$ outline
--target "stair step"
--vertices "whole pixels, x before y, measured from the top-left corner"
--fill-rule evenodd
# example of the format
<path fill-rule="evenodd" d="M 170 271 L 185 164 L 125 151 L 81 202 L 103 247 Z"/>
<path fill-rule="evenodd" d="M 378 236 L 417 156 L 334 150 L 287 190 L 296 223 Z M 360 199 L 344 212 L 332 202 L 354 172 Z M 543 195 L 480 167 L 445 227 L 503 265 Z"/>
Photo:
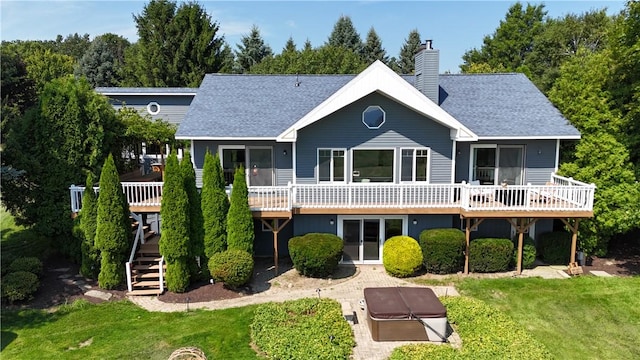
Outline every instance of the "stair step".
<path fill-rule="evenodd" d="M 134 261 L 141 262 L 153 262 L 157 263 L 162 259 L 161 256 L 156 257 L 154 256 L 139 256 L 141 257 L 136 257 Z"/>
<path fill-rule="evenodd" d="M 137 296 L 152 295 L 160 295 L 161 293 L 160 289 L 135 289 L 127 293 L 127 295 Z"/>
<path fill-rule="evenodd" d="M 159 270 L 159 264 L 155 263 L 157 264 L 150 264 L 138 265 L 134 265 L 133 269 L 136 270 Z M 163 269 L 167 270 L 166 269 L 166 264 L 163 264 Z"/>
<path fill-rule="evenodd" d="M 159 281 L 157 280 L 141 280 L 143 281 L 138 281 L 132 282 L 133 287 L 137 287 L 154 288 L 159 288 L 160 286 Z"/>
<path fill-rule="evenodd" d="M 132 276 L 133 278 L 150 279 L 159 279 L 159 273 L 156 271 L 152 272 L 146 273 L 141 273 L 135 274 Z M 157 284 L 158 280 L 156 280 L 156 282 Z"/>

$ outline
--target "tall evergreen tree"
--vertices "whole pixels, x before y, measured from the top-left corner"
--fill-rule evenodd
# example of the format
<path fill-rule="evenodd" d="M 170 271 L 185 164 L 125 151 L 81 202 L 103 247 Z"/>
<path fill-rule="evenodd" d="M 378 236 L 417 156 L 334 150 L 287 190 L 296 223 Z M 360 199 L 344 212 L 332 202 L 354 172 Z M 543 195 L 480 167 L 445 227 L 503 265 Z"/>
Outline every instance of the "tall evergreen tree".
<path fill-rule="evenodd" d="M 225 184 L 223 172 L 218 154 L 213 155 L 207 151 L 204 162 L 203 173 L 202 196 L 202 210 L 204 221 L 204 240 L 205 254 L 207 258 L 211 258 L 215 254 L 224 251 L 227 246 L 226 236 L 227 234 L 227 215 L 229 208 L 229 199 L 225 191 Z"/>
<path fill-rule="evenodd" d="M 386 64 L 389 60 L 385 50 L 382 46 L 382 43 L 380 38 L 373 27 L 371 27 L 367 35 L 366 41 L 363 48 L 363 57 L 365 61 L 369 64 L 379 60 Z"/>
<path fill-rule="evenodd" d="M 253 219 L 248 200 L 248 191 L 245 176 L 244 168 L 241 167 L 235 170 L 233 185 L 230 202 L 230 206 L 227 217 L 227 239 L 228 249 L 237 249 L 246 251 L 253 255 L 253 245 L 255 236 Z"/>
<path fill-rule="evenodd" d="M 120 182 L 112 155 L 109 155 L 104 164 L 100 178 L 100 191 L 98 197 L 97 222 L 95 237 L 95 244 L 101 255 L 101 268 L 98 278 L 100 287 L 106 289 L 112 289 L 123 283 L 125 276 L 125 265 L 127 254 L 132 245 L 131 224 L 129 217 L 129 209 Z"/>
<path fill-rule="evenodd" d="M 189 152 L 185 152 L 180 164 L 181 169 L 184 182 L 184 187 L 187 194 L 189 205 L 189 248 L 191 252 L 189 256 L 189 262 L 192 276 L 196 276 L 199 272 L 196 259 L 204 260 L 204 226 L 203 215 L 201 205 L 201 196 L 197 189 L 195 172 L 191 161 Z"/>
<path fill-rule="evenodd" d="M 119 81 L 116 68 L 115 57 L 107 43 L 98 36 L 91 44 L 75 67 L 74 74 L 77 76 L 85 76 L 89 82 L 94 87 L 104 86 L 106 87 L 115 86 Z"/>
<path fill-rule="evenodd" d="M 97 224 L 97 212 L 98 208 L 97 197 L 93 188 L 94 178 L 89 172 L 82 198 L 81 220 L 80 224 L 83 235 L 81 247 L 82 253 L 82 261 L 80 269 L 80 273 L 87 278 L 96 279 L 100 270 L 100 253 L 95 244 L 95 239 Z"/>
<path fill-rule="evenodd" d="M 252 67 L 261 62 L 266 58 L 272 57 L 272 51 L 270 47 L 266 45 L 260 34 L 258 27 L 254 25 L 251 29 L 250 34 L 246 35 L 241 38 L 241 44 L 237 44 L 236 58 L 237 64 L 236 72 L 243 73 L 249 72 Z"/>
<path fill-rule="evenodd" d="M 415 69 L 415 63 L 414 59 L 415 55 L 420 47 L 421 43 L 421 38 L 419 33 L 417 29 L 413 29 L 415 30 L 411 30 L 408 36 L 400 50 L 399 58 L 397 64 L 399 70 L 401 74 L 412 74 Z"/>
<path fill-rule="evenodd" d="M 363 50 L 363 46 L 361 38 L 354 26 L 350 17 L 342 15 L 334 25 L 334 27 L 328 39 L 326 44 L 335 47 L 343 47 L 348 49 L 361 56 Z"/>
<path fill-rule="evenodd" d="M 143 7 L 142 13 L 134 16 L 139 36 L 137 47 L 126 52 L 126 68 L 124 72 L 128 76 L 124 82 L 129 85 L 138 86 L 166 87 L 170 86 L 177 87 L 182 86 L 197 87 L 206 73 L 214 73 L 221 69 L 222 63 L 221 49 L 224 42 L 223 36 L 218 36 L 219 27 L 197 2 L 182 3 L 178 8 L 175 2 L 168 0 L 152 0 Z"/>
<path fill-rule="evenodd" d="M 189 199 L 184 187 L 184 182 L 177 155 L 173 153 L 167 157 L 161 207 L 161 215 L 163 220 L 161 226 L 161 236 L 159 244 L 160 252 L 164 257 L 167 264 L 166 275 L 167 287 L 169 291 L 178 292 L 184 292 L 190 283 L 189 262 L 189 257 L 191 253 L 189 237 Z"/>

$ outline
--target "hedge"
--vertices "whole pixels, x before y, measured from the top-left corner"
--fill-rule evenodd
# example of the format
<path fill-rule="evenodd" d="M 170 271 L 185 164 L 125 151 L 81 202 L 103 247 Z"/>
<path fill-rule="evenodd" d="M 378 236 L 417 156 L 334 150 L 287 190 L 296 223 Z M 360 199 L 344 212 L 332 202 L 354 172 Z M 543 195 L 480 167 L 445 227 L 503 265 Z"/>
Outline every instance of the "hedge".
<path fill-rule="evenodd" d="M 570 262 L 571 242 L 571 234 L 566 232 L 549 232 L 540 235 L 538 239 L 538 252 L 545 263 L 552 265 L 566 265 Z"/>
<path fill-rule="evenodd" d="M 323 233 L 310 233 L 305 235 L 291 238 L 288 243 L 289 253 L 295 269 L 302 275 L 310 277 L 325 277 L 331 274 L 335 271 L 342 256 L 344 245 L 342 239 L 336 235 Z"/>
<path fill-rule="evenodd" d="M 513 255 L 514 249 L 512 241 L 508 239 L 491 238 L 473 240 L 470 244 L 469 255 L 469 267 L 471 272 L 500 272 L 507 271 L 510 267 Z"/>
<path fill-rule="evenodd" d="M 522 264 L 522 269 L 533 269 L 534 265 L 536 259 L 537 253 L 535 245 L 535 241 L 529 237 L 524 237 L 523 241 Z M 518 253 L 517 249 L 518 245 L 518 241 L 517 237 L 513 240 L 514 246 L 514 250 L 512 263 L 515 267 L 517 264 L 517 257 Z"/>
<path fill-rule="evenodd" d="M 32 273 L 39 277 L 42 273 L 43 267 L 42 261 L 36 257 L 22 257 L 14 260 L 9 266 L 9 272 L 13 272 L 24 271 Z"/>
<path fill-rule="evenodd" d="M 408 277 L 413 275 L 419 270 L 422 265 L 423 259 L 422 251 L 417 241 L 411 237 L 402 235 L 392 237 L 385 241 L 383 248 L 383 265 L 388 274 L 395 277 Z"/>
<path fill-rule="evenodd" d="M 349 359 L 355 343 L 351 328 L 343 317 L 340 304 L 332 299 L 305 298 L 281 303 L 268 303 L 259 305 L 256 310 L 251 328 L 251 337 L 256 346 L 271 359 Z"/>
<path fill-rule="evenodd" d="M 244 285 L 249 282 L 253 274 L 254 262 L 252 255 L 243 250 L 235 249 L 228 250 L 214 254 L 209 261 L 208 265 L 211 276 L 216 281 L 222 282 L 227 286 L 233 288 Z"/>
<path fill-rule="evenodd" d="M 448 320 L 458 333 L 462 341 L 462 349 L 455 349 L 449 346 L 428 344 L 408 345 L 396 348 L 390 356 L 389 360 L 442 359 L 476 359 L 480 360 L 507 359 L 551 359 L 551 356 L 543 344 L 539 342 L 508 316 L 479 300 L 462 296 L 441 298 L 442 302 L 447 309 Z"/>
<path fill-rule="evenodd" d="M 463 270 L 464 264 L 464 253 L 466 245 L 466 240 L 465 235 L 461 230 L 452 228 L 443 228 L 441 229 L 430 229 L 422 231 L 419 236 L 419 242 L 423 255 L 423 263 L 427 272 L 439 274 L 446 274 L 455 273 Z"/>
<path fill-rule="evenodd" d="M 39 281 L 37 275 L 26 271 L 16 271 L 3 276 L 1 284 L 2 285 L 1 294 L 2 298 L 7 300 L 11 303 L 21 300 L 28 300 L 32 298 L 32 294 L 36 292 L 39 286 Z"/>

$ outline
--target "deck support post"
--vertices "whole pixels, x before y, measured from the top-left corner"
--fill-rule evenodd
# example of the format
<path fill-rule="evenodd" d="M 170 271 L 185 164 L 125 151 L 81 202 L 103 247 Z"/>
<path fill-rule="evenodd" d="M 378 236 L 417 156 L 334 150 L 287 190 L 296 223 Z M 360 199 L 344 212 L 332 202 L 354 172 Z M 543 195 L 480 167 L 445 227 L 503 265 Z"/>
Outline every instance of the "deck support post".
<path fill-rule="evenodd" d="M 471 219 L 466 217 L 465 222 L 465 242 L 466 240 L 465 255 L 464 274 L 468 276 L 469 270 L 469 255 L 470 239 L 471 223 Z"/>
<path fill-rule="evenodd" d="M 568 221 L 570 220 L 561 219 L 562 222 L 572 231 L 571 246 L 570 263 L 572 263 L 576 262 L 577 237 L 580 219 L 576 218 L 573 224 L 573 225 Z"/>
<path fill-rule="evenodd" d="M 273 235 L 274 257 L 274 265 L 275 275 L 278 275 L 278 265 L 279 261 L 278 246 L 278 234 L 289 222 L 292 218 L 288 218 L 283 222 L 281 224 L 278 218 L 272 219 L 274 221 L 271 223 L 267 220 L 260 218 L 261 222 L 270 230 L 272 231 Z"/>
<path fill-rule="evenodd" d="M 516 230 L 518 234 L 517 255 L 517 259 L 516 274 L 519 275 L 522 273 L 522 259 L 523 243 L 524 233 L 534 224 L 540 219 L 517 218 L 515 222 L 510 219 L 506 219 Z"/>

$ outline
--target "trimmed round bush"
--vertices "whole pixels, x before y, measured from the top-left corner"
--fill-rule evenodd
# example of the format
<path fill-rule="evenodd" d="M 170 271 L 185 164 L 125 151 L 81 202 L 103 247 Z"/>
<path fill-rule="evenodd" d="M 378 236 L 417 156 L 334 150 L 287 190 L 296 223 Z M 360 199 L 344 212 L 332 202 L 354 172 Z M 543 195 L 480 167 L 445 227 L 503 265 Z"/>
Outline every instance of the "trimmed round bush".
<path fill-rule="evenodd" d="M 452 228 L 443 228 L 439 229 L 430 229 L 420 232 L 419 241 L 423 256 L 423 264 L 428 273 L 445 274 L 455 273 L 463 270 L 464 264 L 464 252 L 466 244 L 465 234 L 461 230 Z"/>
<path fill-rule="evenodd" d="M 254 260 L 251 254 L 246 251 L 238 249 L 230 249 L 228 250 L 214 254 L 210 259 L 208 264 L 210 273 L 212 277 L 215 281 L 223 282 L 226 286 L 234 288 L 247 284 L 252 277 L 254 266 Z"/>
<path fill-rule="evenodd" d="M 10 264 L 9 268 L 9 272 L 13 272 L 24 271 L 32 273 L 38 276 L 42 275 L 43 266 L 42 262 L 39 258 L 35 257 L 22 257 L 16 259 Z"/>
<path fill-rule="evenodd" d="M 514 250 L 513 244 L 510 239 L 493 238 L 486 238 L 484 239 L 476 239 L 470 243 L 469 256 L 469 263 L 470 271 L 475 272 L 500 272 L 507 271 L 510 267 L 511 262 Z"/>
<path fill-rule="evenodd" d="M 408 277 L 414 275 L 419 270 L 422 265 L 423 259 L 422 251 L 417 241 L 411 237 L 402 235 L 392 237 L 386 240 L 383 247 L 383 264 L 387 273 L 395 277 Z"/>
<path fill-rule="evenodd" d="M 534 265 L 536 259 L 537 253 L 535 245 L 535 241 L 529 237 L 524 237 L 523 241 L 522 262 L 522 269 L 533 269 Z M 517 237 L 513 240 L 514 246 L 513 261 L 513 265 L 517 267 L 517 247 L 518 241 Z"/>
<path fill-rule="evenodd" d="M 7 299 L 12 304 L 14 301 L 27 300 L 31 299 L 34 292 L 36 292 L 39 286 L 39 281 L 37 276 L 31 272 L 23 271 L 10 272 L 2 278 L 2 286 L 1 293 L 3 299 Z"/>
<path fill-rule="evenodd" d="M 570 262 L 571 242 L 571 234 L 567 232 L 549 232 L 547 233 L 541 234 L 538 240 L 538 253 L 545 263 L 552 265 L 566 265 Z"/>
<path fill-rule="evenodd" d="M 308 277 L 327 277 L 335 271 L 342 256 L 344 245 L 342 239 L 334 234 L 322 233 L 310 233 L 305 235 L 291 238 L 288 243 L 289 253 L 295 269 L 301 274 Z"/>

